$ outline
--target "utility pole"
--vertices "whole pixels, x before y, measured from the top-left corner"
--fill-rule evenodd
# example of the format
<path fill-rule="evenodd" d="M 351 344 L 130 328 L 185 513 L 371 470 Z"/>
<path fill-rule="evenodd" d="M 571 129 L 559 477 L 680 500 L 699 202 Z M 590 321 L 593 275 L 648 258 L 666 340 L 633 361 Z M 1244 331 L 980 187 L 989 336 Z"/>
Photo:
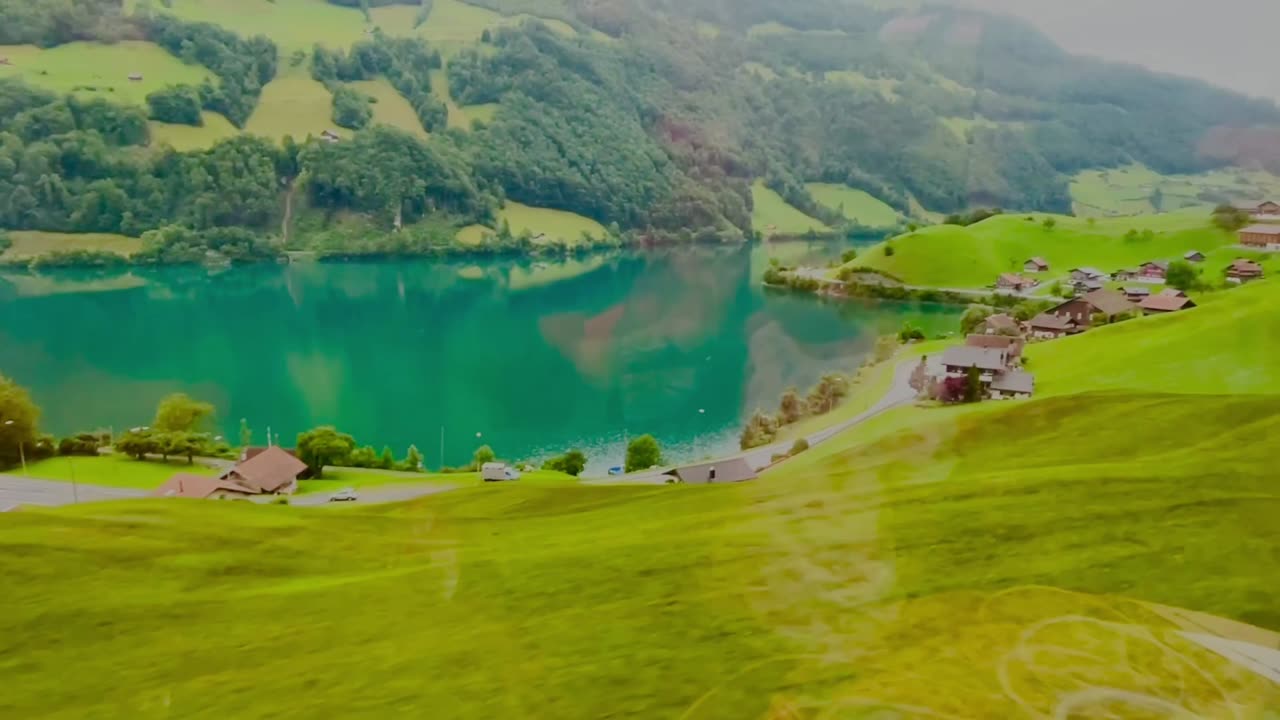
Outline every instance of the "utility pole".
<path fill-rule="evenodd" d="M 442 424 L 440 435 L 440 466 L 442 470 L 445 466 L 444 448 L 445 440 L 445 428 Z"/>

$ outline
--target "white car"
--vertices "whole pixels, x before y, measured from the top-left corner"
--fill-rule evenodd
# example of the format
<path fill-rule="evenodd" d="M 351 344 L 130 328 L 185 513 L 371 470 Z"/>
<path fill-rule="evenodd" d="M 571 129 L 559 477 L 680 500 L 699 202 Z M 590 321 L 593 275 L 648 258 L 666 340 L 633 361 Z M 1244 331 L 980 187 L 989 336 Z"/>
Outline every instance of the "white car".
<path fill-rule="evenodd" d="M 355 489 L 351 488 L 346 488 L 332 494 L 329 498 L 328 502 L 350 502 L 358 500 L 358 495 Z"/>

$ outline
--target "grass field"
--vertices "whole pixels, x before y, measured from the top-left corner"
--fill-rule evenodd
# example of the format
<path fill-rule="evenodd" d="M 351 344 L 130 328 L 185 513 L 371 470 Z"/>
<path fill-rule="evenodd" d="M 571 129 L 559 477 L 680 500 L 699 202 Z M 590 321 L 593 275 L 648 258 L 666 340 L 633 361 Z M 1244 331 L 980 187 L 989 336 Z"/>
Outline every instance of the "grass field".
<path fill-rule="evenodd" d="M 446 70 L 433 70 L 430 74 L 432 93 L 445 102 L 448 112 L 448 127 L 466 130 L 471 130 L 473 120 L 491 121 L 499 105 L 495 104 L 486 104 L 470 106 L 458 106 L 452 98 Z"/>
<path fill-rule="evenodd" d="M 5 708 L 18 717 L 194 715 L 251 718 L 322 714 L 340 705 L 349 716 L 380 717 L 427 708 L 449 718 L 534 717 L 580 718 L 1091 717 L 1265 717 L 1280 701 L 1280 687 L 1188 641 L 1168 614 L 1144 602 L 1164 603 L 1280 630 L 1272 583 L 1280 573 L 1280 492 L 1274 483 L 1272 438 L 1280 431 L 1280 370 L 1273 365 L 1280 286 L 1273 280 L 1210 296 L 1196 311 L 1127 322 L 1028 350 L 1041 392 L 1035 401 L 941 408 L 907 407 L 878 417 L 765 473 L 758 482 L 730 486 L 592 487 L 556 480 L 463 488 L 405 504 L 353 506 L 340 513 L 238 503 L 118 502 L 12 513 L 0 525 L 0 573 L 8 580 L 0 643 L 9 689 Z M 349 486 L 370 480 L 359 473 L 324 481 Z M 77 683 L 65 682 L 66 667 L 77 667 Z M 57 623 L 58 643 L 40 631 Z"/>
<path fill-rule="evenodd" d="M 358 8 L 340 6 L 320 0 L 172 0 L 168 7 L 152 2 L 152 12 L 169 12 L 187 20 L 213 23 L 245 36 L 260 34 L 267 36 L 277 44 L 284 59 L 297 50 L 310 51 L 316 43 L 335 48 L 348 46 L 364 38 L 365 20 Z M 126 10 L 130 12 L 137 0 L 126 0 Z"/>
<path fill-rule="evenodd" d="M 819 221 L 810 217 L 788 204 L 775 192 L 766 187 L 759 179 L 752 186 L 753 209 L 752 220 L 754 228 L 767 236 L 777 234 L 802 234 L 812 229 L 817 232 L 826 232 L 831 229 Z"/>
<path fill-rule="evenodd" d="M 864 191 L 843 185 L 819 183 L 810 183 L 805 185 L 817 203 L 834 210 L 841 210 L 844 217 L 870 227 L 891 227 L 897 224 L 898 214 L 892 207 Z"/>
<path fill-rule="evenodd" d="M 245 127 L 248 132 L 279 141 L 288 134 L 300 141 L 309 134 L 317 136 L 326 129 L 336 129 L 343 135 L 350 135 L 349 131 L 338 128 L 332 123 L 332 96 L 324 85 L 312 79 L 305 67 L 290 67 L 286 64 L 274 79 L 264 87 L 259 103 Z"/>
<path fill-rule="evenodd" d="M 1071 193 L 1077 215 L 1086 216 L 1130 215 L 1153 212 L 1158 209 L 1166 212 L 1187 208 L 1202 208 L 1206 210 L 1221 203 L 1257 202 L 1280 195 L 1280 178 L 1263 171 L 1231 168 L 1194 175 L 1162 175 L 1142 166 L 1135 165 L 1116 169 L 1082 172 L 1072 180 Z M 1152 205 L 1155 200 L 1160 201 L 1160 209 Z"/>
<path fill-rule="evenodd" d="M 235 136 L 240 131 L 222 115 L 204 110 L 202 114 L 204 125 L 199 127 L 186 125 L 150 122 L 151 142 L 152 146 L 168 145 L 178 150 L 184 151 L 208 148 L 220 140 Z"/>
<path fill-rule="evenodd" d="M 1109 272 L 1146 261 L 1178 258 L 1193 248 L 1207 253 L 1235 242 L 1235 236 L 1212 227 L 1207 214 L 1198 211 L 1128 218 L 1083 219 L 1056 215 L 1057 226 L 1049 230 L 1041 224 L 1046 215 L 1001 215 L 969 227 L 945 225 L 932 226 L 892 239 L 894 254 L 886 257 L 883 244 L 864 250 L 853 264 L 877 268 L 891 273 L 910 284 L 937 287 L 979 288 L 993 284 L 1001 272 L 1020 272 L 1026 259 L 1040 255 L 1048 261 L 1052 270 L 1041 277 L 1046 283 L 1063 276 L 1073 267 L 1093 266 Z M 1130 241 L 1123 239 L 1130 229 L 1153 231 L 1153 239 Z"/>
<path fill-rule="evenodd" d="M 93 457 L 57 457 L 30 464 L 27 473 L 29 477 L 52 480 L 69 481 L 73 479 L 80 483 L 112 487 L 143 489 L 154 489 L 177 473 L 188 473 L 204 475 L 218 474 L 216 469 L 198 464 L 188 465 L 184 459 L 167 462 L 156 460 L 139 461 L 120 455 Z"/>
<path fill-rule="evenodd" d="M 373 123 L 389 125 L 411 133 L 421 138 L 429 136 L 423 128 L 413 108 L 384 77 L 379 79 L 349 83 L 355 89 L 378 100 L 372 105 L 373 115 Z"/>
<path fill-rule="evenodd" d="M 527 230 L 535 235 L 545 235 L 544 240 L 560 240 L 570 243 L 576 243 L 581 240 L 582 233 L 586 232 L 597 238 L 607 234 L 607 229 L 595 220 L 567 211 L 535 207 L 508 200 L 499 214 L 500 218 L 508 223 L 513 234 L 519 235 Z"/>
<path fill-rule="evenodd" d="M 141 249 L 142 245 L 141 239 L 112 234 L 92 233 L 59 233 L 36 231 L 5 231 L 12 243 L 9 249 L 0 254 L 0 258 L 10 260 L 29 258 L 55 251 L 84 250 L 94 250 L 112 252 L 127 256 Z"/>
<path fill-rule="evenodd" d="M 19 77 L 31 84 L 61 93 L 74 93 L 82 97 L 99 97 L 117 103 L 145 105 L 145 95 L 172 84 L 199 85 L 204 79 L 213 77 L 208 70 L 198 65 L 187 65 L 157 45 L 141 41 L 126 41 L 111 45 L 85 42 L 74 42 L 48 49 L 28 45 L 18 46 L 0 46 L 0 57 L 8 57 L 11 64 L 0 66 L 0 77 Z M 129 81 L 128 75 L 140 72 L 144 78 L 139 81 Z"/>

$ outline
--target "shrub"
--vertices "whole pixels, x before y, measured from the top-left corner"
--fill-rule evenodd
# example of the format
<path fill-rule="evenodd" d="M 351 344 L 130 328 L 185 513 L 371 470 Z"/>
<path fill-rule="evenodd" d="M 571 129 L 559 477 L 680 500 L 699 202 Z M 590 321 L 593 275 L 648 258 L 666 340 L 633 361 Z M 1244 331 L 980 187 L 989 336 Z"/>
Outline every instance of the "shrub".
<path fill-rule="evenodd" d="M 290 505 L 290 500 L 289 495 L 279 494 L 272 497 L 270 503 L 274 505 Z"/>
<path fill-rule="evenodd" d="M 64 456 L 96 456 L 100 447 L 105 445 L 102 438 L 91 433 L 80 433 L 74 436 L 64 437 L 57 443 L 57 454 Z"/>
<path fill-rule="evenodd" d="M 542 465 L 543 469 L 562 472 L 575 477 L 579 476 L 585 469 L 587 459 L 584 453 L 576 449 L 573 449 L 560 456 L 549 459 Z"/>
<path fill-rule="evenodd" d="M 895 250 L 892 243 L 887 243 L 884 247 L 883 252 L 884 256 L 889 257 L 893 256 L 895 254 Z"/>
<path fill-rule="evenodd" d="M 793 456 L 809 449 L 810 446 L 808 442 L 805 438 L 798 438 L 793 444 L 789 453 L 789 454 Z"/>
<path fill-rule="evenodd" d="M 646 434 L 635 438 L 629 442 L 626 453 L 625 471 L 630 472 L 646 469 L 661 464 L 662 460 L 661 448 L 657 440 L 651 435 Z"/>

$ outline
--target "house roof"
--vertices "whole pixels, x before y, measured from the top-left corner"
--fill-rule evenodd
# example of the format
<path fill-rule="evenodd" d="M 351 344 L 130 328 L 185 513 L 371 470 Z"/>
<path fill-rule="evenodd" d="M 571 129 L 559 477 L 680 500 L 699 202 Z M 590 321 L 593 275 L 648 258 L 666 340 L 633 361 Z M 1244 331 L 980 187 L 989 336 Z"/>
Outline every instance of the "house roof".
<path fill-rule="evenodd" d="M 1204 257 L 1203 253 L 1197 250 L 1191 250 L 1184 254 L 1184 259 L 1190 259 L 1198 257 Z"/>
<path fill-rule="evenodd" d="M 1003 350 L 965 345 L 949 347 L 944 353 L 942 360 L 943 366 L 968 368 L 976 367 L 982 370 L 998 371 L 1006 367 L 1006 354 Z"/>
<path fill-rule="evenodd" d="M 1162 270 L 1167 270 L 1169 266 L 1169 261 L 1159 260 L 1161 261 L 1148 261 L 1143 263 L 1142 266 L 1143 268 L 1150 266 L 1158 268 Z"/>
<path fill-rule="evenodd" d="M 1011 273 L 1004 273 L 999 276 L 999 281 L 1011 285 L 1021 285 L 1030 283 L 1031 281 L 1019 275 Z"/>
<path fill-rule="evenodd" d="M 1005 313 L 998 313 L 990 316 L 984 320 L 984 327 L 995 331 L 1006 329 L 1016 330 L 1019 326 L 1018 321 L 1013 317 Z"/>
<path fill-rule="evenodd" d="M 1041 257 L 1037 256 L 1029 259 L 1023 263 L 1025 264 L 1033 264 L 1038 267 L 1047 268 L 1049 264 Z"/>
<path fill-rule="evenodd" d="M 1013 370 L 1002 374 L 994 380 L 990 386 L 992 390 L 1007 392 L 1030 393 L 1034 392 L 1034 375 L 1020 370 Z"/>
<path fill-rule="evenodd" d="M 240 479 L 242 484 L 262 492 L 274 492 L 294 481 L 307 468 L 306 464 L 280 447 L 274 446 L 267 448 L 253 457 L 239 464 L 223 475 L 224 480 L 234 476 Z"/>
<path fill-rule="evenodd" d="M 1263 270 L 1261 265 L 1251 260 L 1241 258 L 1233 261 L 1227 269 L 1230 272 L 1245 274 L 1262 274 Z"/>
<path fill-rule="evenodd" d="M 1280 235 L 1280 225 L 1260 224 L 1255 224 L 1239 230 L 1241 234 L 1246 234 Z"/>
<path fill-rule="evenodd" d="M 1075 321 L 1067 317 L 1062 317 L 1048 313 L 1041 313 L 1033 318 L 1030 322 L 1031 328 L 1036 328 L 1058 330 L 1067 330 L 1075 327 Z"/>
<path fill-rule="evenodd" d="M 1115 315 L 1133 310 L 1133 304 L 1120 292 L 1110 290 L 1100 289 L 1088 293 L 1082 296 L 1083 299 L 1100 312 L 1109 315 Z"/>
<path fill-rule="evenodd" d="M 1021 341 L 1017 338 L 1008 335 L 982 334 L 971 334 L 966 337 L 966 346 L 972 347 L 1005 350 L 1013 348 Z"/>
<path fill-rule="evenodd" d="M 1163 296 L 1183 298 L 1187 297 L 1186 293 L 1175 288 L 1166 288 L 1156 295 Z"/>
<path fill-rule="evenodd" d="M 1151 294 L 1149 286 L 1124 286 L 1123 291 L 1126 295 L 1133 296 L 1148 296 Z"/>
<path fill-rule="evenodd" d="M 187 473 L 180 473 L 173 476 L 153 492 L 153 496 L 166 497 L 183 497 L 201 499 L 208 497 L 217 491 L 224 490 L 246 495 L 257 494 L 258 490 L 216 477 L 191 474 Z"/>
<path fill-rule="evenodd" d="M 1073 273 L 1080 272 L 1091 278 L 1097 278 L 1106 277 L 1106 273 L 1096 268 L 1090 267 L 1082 267 L 1080 268 L 1074 268 L 1070 271 Z"/>
<path fill-rule="evenodd" d="M 744 458 L 732 458 L 717 461 L 679 467 L 675 468 L 667 473 L 677 476 L 685 483 L 707 483 L 738 482 L 754 479 L 758 476 Z M 714 478 L 711 476 L 714 470 Z"/>
<path fill-rule="evenodd" d="M 1166 295 L 1162 293 L 1148 297 L 1138 304 L 1142 309 L 1160 312 L 1170 312 L 1192 307 L 1196 306 L 1189 298 L 1172 295 Z"/>

